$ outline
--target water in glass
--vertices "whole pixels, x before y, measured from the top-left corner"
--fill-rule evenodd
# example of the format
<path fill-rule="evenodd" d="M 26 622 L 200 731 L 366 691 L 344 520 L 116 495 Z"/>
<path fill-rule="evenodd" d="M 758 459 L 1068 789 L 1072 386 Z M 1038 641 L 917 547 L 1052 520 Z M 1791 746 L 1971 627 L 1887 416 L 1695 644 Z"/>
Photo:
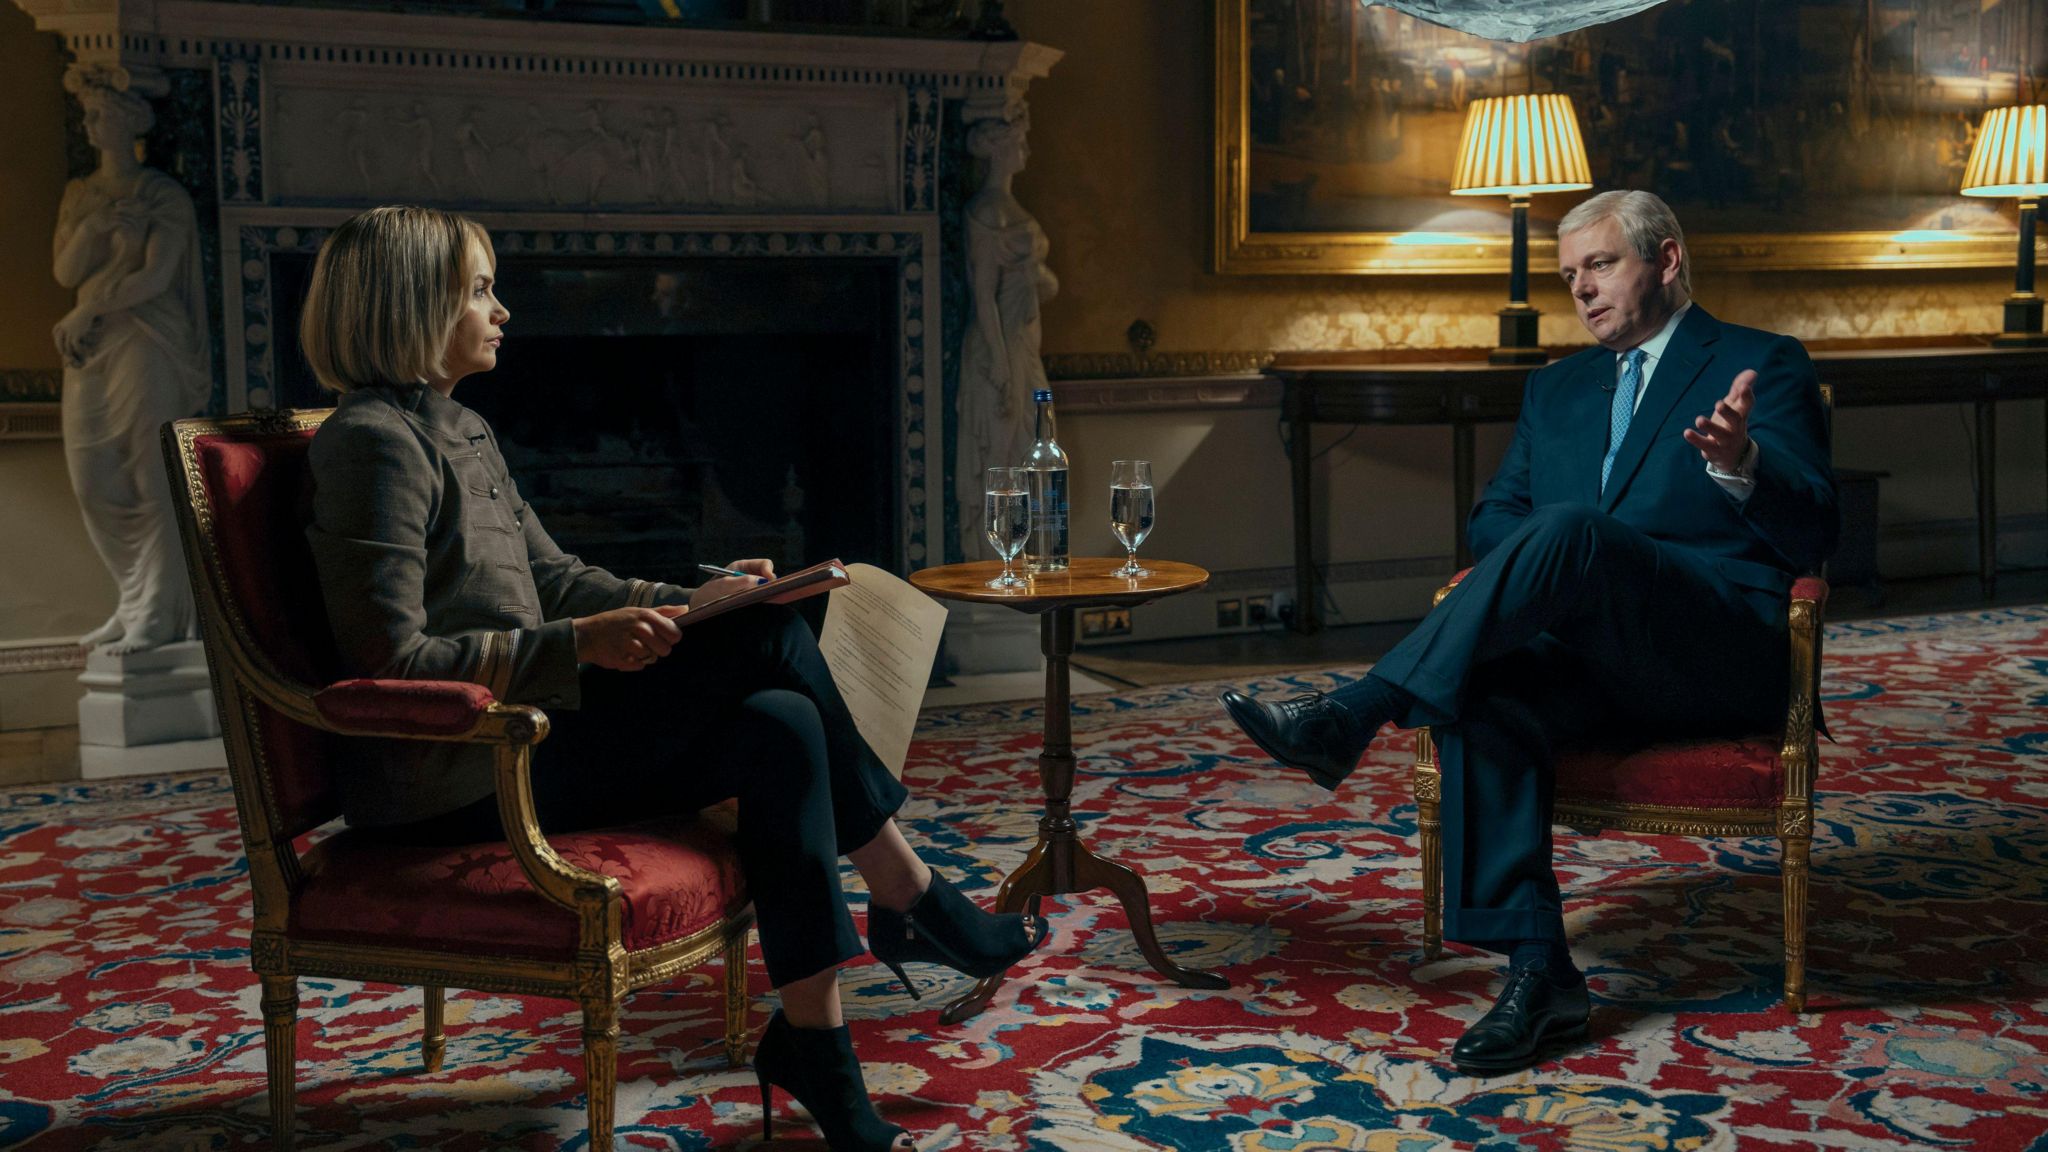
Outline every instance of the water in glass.
<path fill-rule="evenodd" d="M 1142 544 L 1153 524 L 1154 490 L 1150 485 L 1112 486 L 1110 510 L 1113 532 L 1127 550 L 1134 550 Z"/>
<path fill-rule="evenodd" d="M 1110 513 L 1113 532 L 1127 551 L 1127 562 L 1113 573 L 1132 579 L 1149 575 L 1149 571 L 1139 566 L 1136 559 L 1136 550 L 1152 529 L 1155 517 L 1154 491 L 1149 461 L 1140 460 L 1113 461 Z"/>
<path fill-rule="evenodd" d="M 1005 565 L 1002 574 L 988 583 L 988 587 L 1006 589 L 1020 587 L 1025 583 L 1012 572 L 1012 563 L 1022 549 L 1029 535 L 1031 523 L 1028 490 L 1023 469 L 1011 467 L 989 468 L 985 488 L 985 535 Z"/>

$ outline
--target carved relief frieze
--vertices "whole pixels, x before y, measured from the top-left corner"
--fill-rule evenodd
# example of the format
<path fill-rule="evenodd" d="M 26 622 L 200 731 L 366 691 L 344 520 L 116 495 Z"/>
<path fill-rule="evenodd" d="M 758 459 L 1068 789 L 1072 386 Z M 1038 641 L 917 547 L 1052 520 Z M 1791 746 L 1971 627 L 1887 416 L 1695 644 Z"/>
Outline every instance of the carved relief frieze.
<path fill-rule="evenodd" d="M 221 203 L 260 203 L 264 200 L 261 139 L 262 117 L 262 78 L 260 58 L 253 56 L 224 56 L 215 61 L 216 138 L 219 150 L 218 177 Z"/>
<path fill-rule="evenodd" d="M 528 90 L 520 99 L 484 89 L 419 95 L 376 87 L 279 84 L 269 133 L 271 203 L 369 203 L 395 201 L 458 203 L 469 209 L 553 208 L 622 211 L 865 213 L 896 211 L 897 132 L 889 93 L 863 92 L 802 104 L 731 93 L 588 96 Z"/>
<path fill-rule="evenodd" d="M 930 85 L 915 85 L 908 90 L 903 143 L 903 203 L 906 211 L 919 212 L 935 210 L 937 191 L 937 159 L 940 143 L 940 117 L 941 103 L 938 91 Z"/>
<path fill-rule="evenodd" d="M 0 402 L 13 403 L 56 403 L 61 395 L 61 370 L 47 368 L 25 369 L 12 369 L 0 368 Z"/>

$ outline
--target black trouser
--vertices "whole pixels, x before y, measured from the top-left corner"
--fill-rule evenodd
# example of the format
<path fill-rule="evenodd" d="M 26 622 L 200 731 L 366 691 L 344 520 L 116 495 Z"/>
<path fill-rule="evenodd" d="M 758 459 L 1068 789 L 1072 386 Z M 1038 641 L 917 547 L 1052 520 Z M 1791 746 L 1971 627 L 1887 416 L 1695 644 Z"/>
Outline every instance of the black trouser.
<path fill-rule="evenodd" d="M 580 709 L 551 711 L 551 734 L 535 751 L 531 781 L 542 830 L 554 834 L 694 812 L 732 797 L 738 800 L 737 847 L 755 909 L 764 960 L 773 984 L 780 986 L 836 966 L 864 952 L 840 889 L 837 857 L 872 840 L 907 796 L 859 735 L 806 622 L 787 608 L 761 605 L 686 628 L 672 655 L 639 672 L 583 669 Z M 417 842 L 461 843 L 501 837 L 494 797 L 445 816 L 380 832 L 385 836 Z"/>
<path fill-rule="evenodd" d="M 1782 722 L 1788 673 L 1784 595 L 1730 583 L 1703 554 L 1656 540 L 1589 506 L 1563 504 L 1540 507 L 1470 573 L 1420 625 L 1372 669 L 1372 675 L 1405 688 L 1418 701 L 1398 725 L 1434 725 L 1441 776 L 1446 938 L 1501 952 L 1524 940 L 1563 939 L 1561 898 L 1552 866 L 1549 816 L 1554 788 L 1554 750 L 1577 738 L 1660 739 L 1747 734 Z"/>

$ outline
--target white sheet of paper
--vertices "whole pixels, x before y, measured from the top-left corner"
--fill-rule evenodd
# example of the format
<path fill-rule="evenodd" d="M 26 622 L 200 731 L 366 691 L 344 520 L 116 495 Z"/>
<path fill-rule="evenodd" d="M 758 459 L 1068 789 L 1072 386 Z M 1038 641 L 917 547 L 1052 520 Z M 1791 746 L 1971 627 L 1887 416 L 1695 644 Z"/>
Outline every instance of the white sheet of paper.
<path fill-rule="evenodd" d="M 850 584 L 831 590 L 819 646 L 863 738 L 892 773 L 900 777 L 947 616 L 945 608 L 907 582 L 882 569 L 862 564 L 847 565 Z"/>

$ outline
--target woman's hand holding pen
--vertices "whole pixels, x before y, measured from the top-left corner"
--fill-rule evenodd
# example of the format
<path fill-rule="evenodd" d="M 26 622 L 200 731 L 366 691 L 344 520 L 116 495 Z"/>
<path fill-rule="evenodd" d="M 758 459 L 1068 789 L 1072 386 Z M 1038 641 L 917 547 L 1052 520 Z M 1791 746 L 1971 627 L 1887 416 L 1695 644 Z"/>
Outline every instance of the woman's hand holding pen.
<path fill-rule="evenodd" d="M 735 561 L 724 568 L 701 564 L 697 566 L 705 573 L 718 575 L 691 591 L 690 604 L 694 607 L 775 578 L 774 563 L 768 559 L 747 559 Z"/>
<path fill-rule="evenodd" d="M 680 629 L 673 619 L 689 611 L 685 606 L 671 605 L 659 607 L 625 607 L 574 620 L 577 661 L 620 671 L 637 671 L 668 655 L 680 638 Z M 723 570 L 710 565 L 699 565 L 704 571 L 721 575 L 691 591 L 691 605 L 700 604 L 774 579 L 773 561 L 766 559 L 739 560 Z"/>
<path fill-rule="evenodd" d="M 682 613 L 643 607 L 626 607 L 574 619 L 576 658 L 580 662 L 620 671 L 638 671 L 669 653 L 680 638 L 680 630 L 671 617 Z"/>

